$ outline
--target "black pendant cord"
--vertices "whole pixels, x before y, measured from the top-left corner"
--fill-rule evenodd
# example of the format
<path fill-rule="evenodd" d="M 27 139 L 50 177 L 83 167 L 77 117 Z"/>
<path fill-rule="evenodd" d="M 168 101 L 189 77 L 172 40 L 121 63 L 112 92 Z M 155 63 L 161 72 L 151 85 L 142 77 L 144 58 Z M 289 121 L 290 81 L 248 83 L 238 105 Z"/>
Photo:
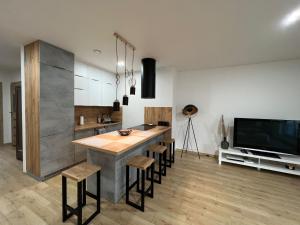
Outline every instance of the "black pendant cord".
<path fill-rule="evenodd" d="M 125 74 L 125 83 L 124 81 L 125 85 L 125 93 L 123 97 L 123 105 L 128 105 L 129 99 L 127 95 L 126 96 L 127 86 L 126 82 L 127 76 L 127 43 L 125 43 L 125 67 L 124 65 L 125 71 L 124 70 Z"/>
<path fill-rule="evenodd" d="M 116 36 L 116 61 L 117 59 L 116 68 L 116 100 L 118 99 L 117 95 L 118 87 L 120 83 L 120 76 L 118 72 L 118 64 L 119 60 L 118 53 L 118 39 Z"/>
<path fill-rule="evenodd" d="M 134 52 L 135 50 L 133 48 L 132 61 L 131 70 L 132 76 L 132 80 L 133 78 L 133 71 L 134 57 Z"/>
<path fill-rule="evenodd" d="M 134 51 L 136 50 L 133 49 L 132 57 L 131 72 L 131 77 L 130 82 L 132 87 L 135 87 L 136 83 L 135 79 L 134 78 L 134 72 L 133 68 L 134 62 Z"/>
<path fill-rule="evenodd" d="M 134 68 L 133 70 L 134 62 L 134 57 L 135 49 L 132 49 L 132 58 L 131 71 L 129 72 L 129 76 L 131 72 L 131 78 L 129 79 L 130 91 L 130 95 L 135 95 L 135 91 L 136 81 L 134 77 Z"/>
<path fill-rule="evenodd" d="M 113 103 L 113 111 L 119 111 L 120 109 L 120 103 L 118 99 L 118 87 L 120 83 L 120 76 L 118 70 L 119 57 L 118 50 L 118 38 L 116 35 L 116 75 L 115 73 L 116 79 L 116 98 L 114 102 Z"/>
<path fill-rule="evenodd" d="M 127 42 L 125 45 L 125 97 L 126 95 L 126 85 L 127 71 Z"/>

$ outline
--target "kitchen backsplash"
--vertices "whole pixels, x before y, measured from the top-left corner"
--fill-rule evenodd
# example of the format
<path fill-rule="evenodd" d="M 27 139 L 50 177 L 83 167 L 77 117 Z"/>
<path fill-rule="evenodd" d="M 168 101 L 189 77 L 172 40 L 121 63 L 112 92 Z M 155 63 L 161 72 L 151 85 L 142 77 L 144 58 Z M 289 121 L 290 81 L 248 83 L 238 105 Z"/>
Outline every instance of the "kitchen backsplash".
<path fill-rule="evenodd" d="M 110 115 L 113 122 L 114 121 L 122 121 L 122 108 L 117 112 L 113 112 L 112 107 L 102 106 L 75 106 L 75 121 L 76 125 L 79 125 L 80 117 L 82 115 L 83 115 L 85 119 L 85 123 L 93 123 L 93 122 L 97 123 L 97 117 L 102 115 Z"/>

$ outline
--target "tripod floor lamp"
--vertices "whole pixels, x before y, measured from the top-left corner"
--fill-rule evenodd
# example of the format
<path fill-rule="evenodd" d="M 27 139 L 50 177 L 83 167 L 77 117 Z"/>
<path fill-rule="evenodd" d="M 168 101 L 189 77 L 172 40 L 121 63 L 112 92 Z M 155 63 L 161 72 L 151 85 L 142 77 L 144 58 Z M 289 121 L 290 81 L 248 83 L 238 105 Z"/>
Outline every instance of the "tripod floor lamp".
<path fill-rule="evenodd" d="M 200 155 L 197 142 L 195 133 L 192 119 L 192 115 L 196 114 L 198 112 L 198 108 L 196 106 L 192 105 L 186 105 L 182 111 L 183 115 L 187 116 L 188 118 L 188 122 L 185 134 L 183 146 L 181 154 L 181 158 L 182 156 L 184 151 L 187 153 L 189 146 L 191 136 L 190 132 L 192 129 L 193 136 L 197 151 L 199 159 L 200 159 Z"/>

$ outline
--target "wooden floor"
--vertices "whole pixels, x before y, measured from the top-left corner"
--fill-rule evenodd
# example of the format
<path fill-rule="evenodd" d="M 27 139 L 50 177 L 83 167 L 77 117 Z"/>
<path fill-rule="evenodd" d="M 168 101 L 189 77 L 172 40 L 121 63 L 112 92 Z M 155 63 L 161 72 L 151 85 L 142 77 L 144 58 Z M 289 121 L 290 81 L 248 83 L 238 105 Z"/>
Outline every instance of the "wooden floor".
<path fill-rule="evenodd" d="M 146 198 L 146 207 L 143 213 L 125 204 L 123 199 L 121 203 L 114 205 L 102 199 L 102 213 L 96 217 L 91 224 L 97 225 L 104 224 L 141 225 L 152 224 L 163 225 L 170 224 L 225 225 L 240 225 L 244 224 L 255 225 L 269 224 L 274 225 L 289 225 L 300 224 L 300 178 L 282 174 L 263 171 L 231 165 L 218 166 L 215 159 L 204 156 L 200 160 L 194 155 L 188 154 L 181 159 L 177 156 L 175 166 L 167 171 L 167 176 L 161 185 L 155 184 L 154 199 Z M 61 224 L 61 177 L 57 176 L 45 182 L 38 182 L 21 173 L 21 163 L 15 160 L 15 150 L 9 147 L 0 147 L 0 224 L 27 225 Z M 75 187 L 74 183 L 69 183 L 69 202 L 75 202 Z M 89 201 L 84 213 L 85 217 L 94 210 L 95 203 Z M 76 218 L 72 217 L 66 224 L 75 224 Z"/>

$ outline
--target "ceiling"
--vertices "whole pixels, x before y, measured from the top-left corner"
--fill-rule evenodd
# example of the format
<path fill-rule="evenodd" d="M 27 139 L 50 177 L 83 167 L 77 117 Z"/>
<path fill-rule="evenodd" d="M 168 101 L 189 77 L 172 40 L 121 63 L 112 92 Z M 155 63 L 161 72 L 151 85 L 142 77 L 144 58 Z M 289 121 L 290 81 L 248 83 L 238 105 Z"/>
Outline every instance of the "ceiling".
<path fill-rule="evenodd" d="M 141 57 L 153 57 L 157 59 L 159 67 L 174 67 L 180 71 L 248 64 L 279 60 L 300 58 L 300 22 L 286 28 L 280 27 L 281 20 L 294 9 L 300 6 L 300 1 L 292 0 L 155 0 L 85 0 L 0 0 L 0 68 L 19 68 L 19 46 L 40 39 L 73 52 L 81 60 L 108 70 L 113 71 L 115 67 L 115 41 L 112 33 L 117 32 L 125 37 L 137 47 L 135 69 L 139 69 Z M 98 55 L 92 52 L 94 48 L 101 49 L 102 54 Z"/>

